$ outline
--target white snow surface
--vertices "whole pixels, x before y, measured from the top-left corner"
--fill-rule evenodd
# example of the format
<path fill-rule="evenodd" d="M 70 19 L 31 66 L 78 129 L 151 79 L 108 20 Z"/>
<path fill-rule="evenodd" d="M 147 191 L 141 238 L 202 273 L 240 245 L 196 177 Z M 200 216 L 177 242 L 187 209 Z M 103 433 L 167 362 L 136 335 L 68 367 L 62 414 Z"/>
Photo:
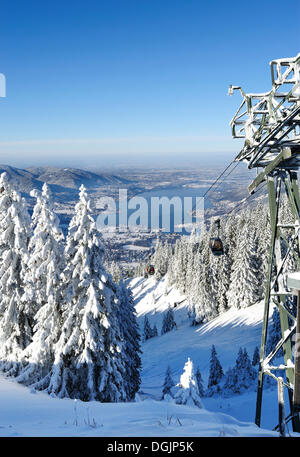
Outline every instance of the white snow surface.
<path fill-rule="evenodd" d="M 216 347 L 217 354 L 225 373 L 229 367 L 234 367 L 240 346 L 246 348 L 251 360 L 256 346 L 260 347 L 261 338 L 264 303 L 260 302 L 246 308 L 240 309 L 233 308 L 207 323 L 194 327 L 190 326 L 190 321 L 188 317 L 188 301 L 180 302 L 186 298 L 173 287 L 167 287 L 166 280 L 156 281 L 152 277 L 147 279 L 141 278 L 134 278 L 130 283 L 133 293 L 139 323 L 142 331 L 144 317 L 147 316 L 152 327 L 156 324 L 159 336 L 164 312 L 175 303 L 179 303 L 173 310 L 177 329 L 158 337 L 148 340 L 143 344 L 142 365 L 142 383 L 140 389 L 145 395 L 157 399 L 161 396 L 162 386 L 167 367 L 170 366 L 173 380 L 175 384 L 179 382 L 182 371 L 188 357 L 193 361 L 195 371 L 199 367 L 206 389 L 209 373 L 209 364 L 212 344 Z M 255 388 L 240 395 L 234 395 L 228 398 L 219 397 L 203 398 L 204 407 L 209 411 L 226 413 L 241 421 L 254 423 L 256 400 L 256 393 Z M 277 388 L 264 388 L 261 425 L 265 428 L 271 430 L 278 424 Z M 289 410 L 288 399 L 284 398 L 287 415 Z M 270 305 L 270 316 L 274 310 Z"/>
<path fill-rule="evenodd" d="M 253 424 L 238 421 L 226 414 L 210 412 L 199 408 L 173 404 L 165 401 L 157 401 L 149 399 L 133 403 L 107 403 L 91 402 L 87 403 L 66 399 L 52 398 L 43 392 L 35 393 L 11 380 L 0 377 L 0 437 L 37 436 L 169 436 L 218 436 L 225 433 L 226 436 L 273 436 L 277 434 L 258 428 Z"/>
<path fill-rule="evenodd" d="M 263 428 L 258 428 L 254 423 L 254 416 L 256 395 L 254 391 L 228 398 L 203 398 L 204 409 L 185 405 L 178 405 L 170 398 L 165 401 L 160 401 L 162 386 L 167 366 L 170 365 L 175 383 L 179 381 L 188 356 L 192 361 L 195 368 L 199 366 L 206 387 L 207 381 L 211 345 L 215 344 L 216 350 L 224 370 L 234 364 L 239 346 L 246 347 L 251 358 L 254 347 L 260 343 L 261 323 L 263 308 L 262 303 L 240 310 L 232 309 L 212 321 L 197 327 L 190 327 L 187 313 L 187 302 L 185 301 L 173 309 L 178 329 L 151 339 L 143 343 L 142 365 L 142 384 L 136 403 L 101 403 L 93 401 L 86 403 L 74 400 L 53 398 L 42 392 L 36 392 L 0 375 L 0 436 L 192 436 L 278 436 L 278 433 L 271 431 L 277 418 L 276 390 L 269 389 L 264 393 L 263 416 Z M 148 315 L 151 325 L 157 324 L 159 335 L 164 311 L 171 305 L 184 299 L 174 288 L 167 290 L 165 280 L 157 282 L 153 279 L 136 278 L 130 281 L 135 301 L 139 321 L 142 326 L 144 316 Z"/>

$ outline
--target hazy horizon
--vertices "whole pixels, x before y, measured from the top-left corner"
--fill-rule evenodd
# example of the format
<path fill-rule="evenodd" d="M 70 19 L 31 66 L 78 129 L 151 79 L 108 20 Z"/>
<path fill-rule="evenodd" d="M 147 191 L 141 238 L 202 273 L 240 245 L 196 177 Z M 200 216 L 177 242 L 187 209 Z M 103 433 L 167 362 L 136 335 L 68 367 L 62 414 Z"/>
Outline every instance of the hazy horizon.
<path fill-rule="evenodd" d="M 17 168 L 42 167 L 56 167 L 60 168 L 64 167 L 73 168 L 91 169 L 102 168 L 108 169 L 127 168 L 152 168 L 156 169 L 163 168 L 189 168 L 205 166 L 223 166 L 231 162 L 234 158 L 236 154 L 223 153 L 210 153 L 206 155 L 198 154 L 190 154 L 186 153 L 180 154 L 171 154 L 167 155 L 148 153 L 150 154 L 130 155 L 124 156 L 124 154 L 120 155 L 100 155 L 98 157 L 86 155 L 83 157 L 73 157 L 63 156 L 59 158 L 49 156 L 51 155 L 30 158 L 30 156 L 22 156 L 12 157 L 0 155 L 0 164 L 10 166 Z"/>

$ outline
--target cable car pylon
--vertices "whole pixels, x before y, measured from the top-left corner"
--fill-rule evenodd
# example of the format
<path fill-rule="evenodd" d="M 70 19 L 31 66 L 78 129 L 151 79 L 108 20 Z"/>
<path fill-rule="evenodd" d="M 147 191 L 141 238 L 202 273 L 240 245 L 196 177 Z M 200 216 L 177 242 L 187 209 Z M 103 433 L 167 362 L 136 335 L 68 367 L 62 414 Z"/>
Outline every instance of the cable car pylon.
<path fill-rule="evenodd" d="M 289 418 L 292 422 L 293 432 L 300 432 L 299 410 L 300 406 L 293 397 L 294 389 L 300 388 L 300 374 L 295 372 L 292 349 L 292 341 L 300 315 L 295 316 L 291 311 L 292 290 L 287 287 L 288 258 L 292 258 L 296 269 L 300 270 L 299 240 L 300 236 L 300 199 L 297 172 L 300 165 L 300 53 L 295 57 L 271 61 L 272 88 L 269 92 L 246 94 L 240 86 L 229 86 L 229 96 L 236 90 L 240 90 L 243 100 L 231 123 L 233 138 L 244 138 L 244 146 L 234 161 L 247 163 L 249 169 L 256 168 L 258 172 L 257 176 L 248 188 L 251 195 L 261 183 L 266 182 L 268 191 L 271 233 L 268 270 L 266 280 L 266 286 L 260 354 L 255 422 L 259 427 L 261 423 L 264 375 L 267 375 L 283 383 L 288 392 L 290 411 Z M 280 314 L 281 337 L 275 348 L 268 355 L 266 346 L 268 331 L 270 305 L 276 305 Z M 284 193 L 287 197 L 287 201 L 294 221 L 285 225 L 280 223 L 279 211 Z M 277 366 L 272 364 L 272 360 L 283 348 L 284 364 Z M 283 381 L 278 372 L 286 375 Z M 297 350 L 294 358 L 300 357 Z"/>

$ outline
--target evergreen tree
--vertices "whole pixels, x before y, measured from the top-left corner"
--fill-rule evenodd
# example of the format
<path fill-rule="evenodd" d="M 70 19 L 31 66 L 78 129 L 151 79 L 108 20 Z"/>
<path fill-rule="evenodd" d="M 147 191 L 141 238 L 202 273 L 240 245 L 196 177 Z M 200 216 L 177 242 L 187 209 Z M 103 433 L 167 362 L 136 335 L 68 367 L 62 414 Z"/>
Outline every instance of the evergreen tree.
<path fill-rule="evenodd" d="M 59 221 L 53 210 L 53 205 L 49 188 L 44 183 L 42 193 L 35 190 L 32 194 L 37 200 L 33 213 L 33 220 L 34 232 L 29 244 L 29 257 L 26 265 L 25 284 L 25 289 L 22 299 L 25 303 L 30 303 L 36 313 L 33 340 L 24 353 L 26 367 L 16 380 L 29 384 L 33 382 L 42 388 L 43 384 L 43 379 L 46 375 L 46 386 L 48 381 L 48 377 L 54 360 L 54 345 L 59 338 L 61 325 L 62 301 L 60 278 L 64 267 L 62 243 L 63 235 L 59 227 Z"/>
<path fill-rule="evenodd" d="M 150 337 L 156 337 L 158 336 L 158 332 L 156 324 L 155 324 L 152 330 L 151 334 L 152 336 Z"/>
<path fill-rule="evenodd" d="M 81 185 L 78 203 L 75 208 L 75 214 L 70 223 L 66 247 L 66 257 L 67 265 L 63 276 L 66 283 L 66 305 L 63 317 L 63 324 L 60 337 L 55 346 L 55 357 L 53 367 L 50 374 L 50 381 L 47 389 L 49 393 L 62 397 L 76 398 L 85 401 L 95 400 L 103 402 L 113 402 L 126 400 L 127 395 L 124 384 L 125 370 L 125 360 L 123 351 L 121 331 L 117 317 L 117 305 L 118 301 L 115 292 L 116 288 L 104 269 L 102 261 L 103 248 L 91 214 L 91 209 L 85 188 Z"/>
<path fill-rule="evenodd" d="M 166 273 L 168 269 L 168 263 L 169 255 L 168 245 L 167 241 L 163 244 L 159 238 L 157 238 L 154 255 L 153 254 L 152 261 L 155 267 L 155 274 L 154 276 L 156 280 L 160 280 Z"/>
<path fill-rule="evenodd" d="M 147 316 L 146 315 L 144 319 L 143 332 L 143 337 L 144 341 L 146 341 L 151 338 L 152 338 L 153 334 L 153 331 L 150 325 L 149 320 Z"/>
<path fill-rule="evenodd" d="M 229 307 L 227 296 L 227 293 L 229 289 L 230 283 L 231 264 L 228 246 L 224 237 L 223 245 L 224 251 L 224 255 L 218 258 L 218 265 L 217 273 L 218 287 L 216 291 L 216 298 L 218 310 L 219 314 L 225 312 Z"/>
<path fill-rule="evenodd" d="M 256 371 L 252 365 L 250 360 L 246 349 L 240 348 L 238 354 L 236 361 L 235 367 L 228 370 L 225 377 L 225 381 L 223 389 L 223 393 L 227 396 L 230 391 L 233 393 L 241 393 L 253 386 L 257 375 Z"/>
<path fill-rule="evenodd" d="M 201 323 L 204 319 L 203 310 L 200 310 L 198 304 L 200 299 L 199 290 L 199 285 L 202 280 L 202 271 L 201 256 L 200 252 L 196 252 L 193 258 L 193 277 L 192 275 L 193 280 L 191 285 L 190 294 L 190 311 L 193 318 L 192 325 L 197 325 Z"/>
<path fill-rule="evenodd" d="M 193 364 L 189 357 L 188 360 L 185 364 L 183 374 L 181 375 L 179 384 L 176 385 L 177 389 L 176 393 L 174 397 L 177 404 L 180 404 L 192 406 L 196 406 L 203 409 L 203 404 L 200 395 L 196 379 L 194 375 L 193 368 Z"/>
<path fill-rule="evenodd" d="M 236 364 L 238 375 L 239 382 L 237 387 L 242 391 L 249 388 L 253 383 L 256 379 L 256 375 L 257 375 L 256 371 L 252 365 L 246 349 L 242 350 L 241 347 L 238 354 L 238 358 Z"/>
<path fill-rule="evenodd" d="M 144 319 L 143 332 L 143 341 L 145 341 L 151 338 L 158 336 L 158 332 L 156 324 L 152 328 L 149 322 L 149 320 L 147 316 L 146 315 Z"/>
<path fill-rule="evenodd" d="M 203 245 L 201 253 L 201 279 L 200 283 L 198 287 L 198 299 L 196 305 L 196 321 L 200 322 L 202 321 L 204 322 L 213 318 L 217 316 L 218 312 L 217 307 L 215 284 L 214 280 L 212 279 L 214 275 L 213 270 L 213 264 L 211 259 L 211 255 L 209 247 L 209 234 L 207 233 L 203 235 Z"/>
<path fill-rule="evenodd" d="M 164 399 L 164 396 L 167 394 L 173 397 L 172 390 L 171 392 L 172 386 L 173 388 L 175 384 L 172 378 L 171 374 L 171 370 L 170 366 L 168 366 L 166 372 L 163 386 L 162 393 L 162 399 Z"/>
<path fill-rule="evenodd" d="M 176 326 L 174 318 L 174 313 L 172 309 L 170 307 L 164 315 L 162 326 L 161 335 L 171 331 Z"/>
<path fill-rule="evenodd" d="M 227 219 L 226 222 L 224 232 L 227 246 L 228 244 L 228 249 L 230 264 L 230 271 L 231 271 L 238 247 L 239 234 L 238 227 L 237 219 L 238 219 L 237 215 L 233 213 L 231 213 Z"/>
<path fill-rule="evenodd" d="M 204 397 L 205 396 L 205 392 L 203 384 L 203 382 L 199 367 L 197 367 L 196 373 L 195 375 L 199 392 L 200 397 Z"/>
<path fill-rule="evenodd" d="M 259 365 L 260 357 L 259 349 L 257 345 L 254 350 L 252 361 L 252 366 L 254 366 L 254 367 Z"/>
<path fill-rule="evenodd" d="M 117 295 L 119 302 L 118 314 L 119 318 L 119 322 L 123 343 L 123 348 L 125 360 L 125 375 L 124 373 L 125 388 L 128 400 L 133 400 L 141 382 L 140 375 L 141 361 L 140 356 L 141 352 L 140 341 L 140 336 L 134 308 L 132 295 L 130 290 L 125 285 L 121 279 L 117 292 Z"/>
<path fill-rule="evenodd" d="M 111 262 L 106 262 L 104 265 L 107 272 L 111 274 L 112 278 L 114 283 L 119 284 L 122 278 L 122 271 L 119 264 L 117 262 L 113 261 Z"/>
<path fill-rule="evenodd" d="M 238 374 L 236 368 L 233 368 L 229 367 L 225 374 L 225 380 L 222 391 L 223 396 L 226 397 L 230 396 L 234 393 L 236 393 L 236 387 L 238 383 Z"/>
<path fill-rule="evenodd" d="M 189 238 L 189 242 L 187 244 L 187 263 L 186 267 L 187 271 L 186 270 L 185 287 L 186 291 L 188 291 L 188 296 L 190 296 L 190 292 L 193 285 L 193 279 L 195 272 L 193 269 L 194 265 L 194 259 L 196 251 L 196 240 L 195 235 L 196 234 L 192 233 Z"/>
<path fill-rule="evenodd" d="M 254 232 L 249 230 L 248 222 L 244 224 L 240 223 L 241 231 L 239 242 L 239 248 L 233 264 L 230 284 L 227 296 L 228 304 L 237 308 L 241 308 L 249 306 L 261 299 L 261 286 L 259 270 L 256 260 L 256 254 L 254 238 Z"/>
<path fill-rule="evenodd" d="M 141 262 L 136 266 L 134 273 L 134 276 L 137 277 L 144 276 L 145 270 L 145 264 Z"/>
<path fill-rule="evenodd" d="M 187 262 L 187 256 L 186 247 L 187 245 L 184 237 L 180 241 L 176 242 L 175 249 L 174 269 L 175 283 L 176 288 L 182 293 L 184 294 L 186 290 L 186 278 L 187 268 L 186 270 Z"/>
<path fill-rule="evenodd" d="M 26 207 L 24 199 L 13 189 L 9 182 L 7 174 L 3 173 L 0 178 L 0 354 L 1 368 L 13 375 L 17 375 L 23 359 L 22 353 L 31 341 L 32 335 L 33 318 L 30 303 L 25 303 L 20 300 L 24 292 L 24 281 L 25 266 L 28 254 L 28 244 L 30 233 L 30 219 Z"/>
<path fill-rule="evenodd" d="M 214 345 L 213 344 L 211 352 L 210 365 L 209 373 L 208 388 L 208 396 L 211 396 L 216 393 L 220 392 L 220 386 L 219 384 L 221 380 L 222 380 L 224 375 L 222 367 L 220 362 L 217 356 L 217 353 Z"/>

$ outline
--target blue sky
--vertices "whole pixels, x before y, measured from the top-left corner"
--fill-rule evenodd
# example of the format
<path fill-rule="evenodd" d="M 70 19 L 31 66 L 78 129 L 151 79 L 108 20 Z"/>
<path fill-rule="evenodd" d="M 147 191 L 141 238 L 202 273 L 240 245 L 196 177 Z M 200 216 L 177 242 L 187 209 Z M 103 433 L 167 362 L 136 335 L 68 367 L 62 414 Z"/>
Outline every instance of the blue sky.
<path fill-rule="evenodd" d="M 243 85 L 246 91 L 259 92 L 270 89 L 269 63 L 270 59 L 295 56 L 300 50 L 300 4 L 296 1 L 287 8 L 278 0 L 242 2 L 238 1 L 160 0 L 36 1 L 2 0 L 0 22 L 0 72 L 5 74 L 7 81 L 7 97 L 0 99 L 0 162 L 19 166 L 46 165 L 100 166 L 133 163 L 157 166 L 164 164 L 223 161 L 230 159 L 238 152 L 240 143 L 231 139 L 231 133 L 228 125 L 240 102 L 239 96 L 227 97 L 227 90 L 230 83 Z"/>

